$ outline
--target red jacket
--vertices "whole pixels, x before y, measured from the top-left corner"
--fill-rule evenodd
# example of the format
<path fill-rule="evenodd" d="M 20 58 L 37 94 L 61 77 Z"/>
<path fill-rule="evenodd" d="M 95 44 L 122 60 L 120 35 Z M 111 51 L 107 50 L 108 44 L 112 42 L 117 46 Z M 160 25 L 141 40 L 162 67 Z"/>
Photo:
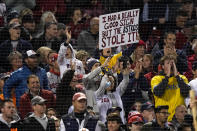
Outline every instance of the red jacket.
<path fill-rule="evenodd" d="M 187 71 L 182 75 L 185 75 L 190 82 L 193 78 L 192 67 L 193 62 L 197 61 L 197 55 L 194 54 L 189 57 L 188 58 L 188 67 Z"/>
<path fill-rule="evenodd" d="M 20 103 L 19 110 L 21 118 L 24 119 L 25 117 L 28 113 L 33 111 L 32 108 L 31 104 L 31 100 L 33 97 L 29 92 L 28 93 L 24 93 L 20 98 Z M 39 96 L 40 96 L 47 100 L 46 104 L 46 108 L 54 108 L 56 103 L 56 98 L 52 92 L 47 90 L 41 89 L 40 92 Z"/>

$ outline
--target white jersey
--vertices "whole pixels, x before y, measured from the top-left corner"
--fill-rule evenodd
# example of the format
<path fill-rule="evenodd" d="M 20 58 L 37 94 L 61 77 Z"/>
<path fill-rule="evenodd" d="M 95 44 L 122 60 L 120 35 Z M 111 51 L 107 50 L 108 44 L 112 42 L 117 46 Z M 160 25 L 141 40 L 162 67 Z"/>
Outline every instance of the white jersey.
<path fill-rule="evenodd" d="M 191 80 L 188 85 L 192 88 L 190 89 L 195 91 L 195 95 L 197 98 L 197 78 L 196 78 L 192 80 Z M 190 97 L 188 97 L 185 99 L 185 103 L 188 108 L 188 106 L 190 101 Z"/>
<path fill-rule="evenodd" d="M 56 88 L 57 88 L 59 84 L 61 79 L 60 80 L 60 76 L 55 74 L 51 72 L 47 72 L 48 84 L 51 91 L 55 94 L 56 94 Z"/>
<path fill-rule="evenodd" d="M 58 63 L 60 70 L 60 77 L 62 78 L 65 71 L 69 70 L 70 69 L 71 69 L 70 61 L 71 63 L 71 61 L 76 63 L 75 70 L 76 73 L 79 74 L 85 74 L 85 69 L 84 71 L 83 63 L 79 60 L 75 58 L 75 52 L 71 45 L 69 44 L 68 46 L 71 48 L 72 52 L 72 58 L 70 59 L 66 59 L 65 55 L 66 53 L 67 48 L 68 47 L 64 46 L 64 42 L 62 45 L 61 43 L 60 49 L 58 53 Z"/>
<path fill-rule="evenodd" d="M 104 124 L 106 121 L 106 116 L 107 110 L 113 106 L 119 107 L 123 110 L 120 113 L 121 118 L 124 125 L 126 123 L 125 118 L 125 114 L 121 97 L 124 93 L 126 89 L 129 82 L 129 76 L 127 75 L 128 76 L 124 76 L 122 81 L 119 85 L 114 92 L 105 94 L 105 91 L 107 87 L 106 82 L 108 81 L 106 77 L 105 76 L 102 78 L 101 85 L 97 91 L 96 90 L 95 95 L 100 114 L 100 119 Z"/>

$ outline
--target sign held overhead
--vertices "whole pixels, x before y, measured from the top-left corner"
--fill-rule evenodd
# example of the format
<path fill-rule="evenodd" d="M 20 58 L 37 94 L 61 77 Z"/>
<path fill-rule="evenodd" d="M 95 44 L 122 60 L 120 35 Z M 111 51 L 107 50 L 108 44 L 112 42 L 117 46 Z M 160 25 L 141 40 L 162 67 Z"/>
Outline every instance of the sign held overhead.
<path fill-rule="evenodd" d="M 133 10 L 123 11 L 109 14 L 101 15 L 99 18 L 99 49 L 101 49 L 119 46 L 121 45 L 125 45 L 138 42 L 136 39 L 138 33 L 139 21 L 139 9 L 135 9 Z"/>

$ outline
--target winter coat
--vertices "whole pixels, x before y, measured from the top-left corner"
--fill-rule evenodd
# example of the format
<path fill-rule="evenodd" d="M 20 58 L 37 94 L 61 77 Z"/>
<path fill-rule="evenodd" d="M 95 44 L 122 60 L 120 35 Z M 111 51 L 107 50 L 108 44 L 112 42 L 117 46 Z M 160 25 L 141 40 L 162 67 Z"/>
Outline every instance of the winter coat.
<path fill-rule="evenodd" d="M 9 62 L 7 58 L 9 55 L 13 50 L 13 48 L 10 40 L 7 40 L 3 42 L 0 46 L 0 67 L 4 68 L 6 71 L 10 71 L 10 66 Z M 18 44 L 16 48 L 16 50 L 23 54 L 27 53 L 25 52 L 32 49 L 33 49 L 31 44 L 29 42 L 22 39 L 19 39 Z"/>
<path fill-rule="evenodd" d="M 21 118 L 24 119 L 25 117 L 28 113 L 33 111 L 32 109 L 31 100 L 33 97 L 30 93 L 29 91 L 27 92 L 20 97 L 20 103 L 19 110 Z M 46 103 L 46 107 L 47 109 L 50 108 L 55 108 L 56 99 L 53 93 L 52 92 L 47 90 L 41 89 L 39 95 L 40 96 L 48 101 Z"/>
<path fill-rule="evenodd" d="M 6 81 L 4 86 L 3 89 L 4 99 L 12 97 L 11 96 L 11 89 L 14 88 L 15 88 L 16 104 L 18 108 L 19 106 L 19 101 L 21 96 L 26 92 L 28 88 L 27 87 L 27 77 L 30 75 L 34 74 L 38 76 L 40 81 L 41 88 L 49 90 L 48 89 L 48 81 L 47 77 L 46 72 L 45 70 L 39 67 L 35 68 L 33 71 L 26 65 L 24 65 L 24 66 L 20 68 L 11 74 L 10 78 L 7 80 Z"/>

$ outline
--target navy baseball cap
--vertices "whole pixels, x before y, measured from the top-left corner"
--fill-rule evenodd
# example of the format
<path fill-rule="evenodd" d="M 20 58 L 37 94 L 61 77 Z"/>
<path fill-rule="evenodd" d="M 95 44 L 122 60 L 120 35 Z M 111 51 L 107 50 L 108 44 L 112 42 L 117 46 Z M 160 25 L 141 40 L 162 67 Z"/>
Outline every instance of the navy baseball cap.
<path fill-rule="evenodd" d="M 154 109 L 154 105 L 153 105 L 149 102 L 145 102 L 147 103 L 143 103 L 141 106 L 141 109 L 140 109 L 142 113 L 144 110 Z"/>
<path fill-rule="evenodd" d="M 109 108 L 107 111 L 107 115 L 111 114 L 109 113 L 115 113 L 113 112 L 117 111 L 121 112 L 123 110 L 119 107 L 111 107 L 113 108 Z"/>

